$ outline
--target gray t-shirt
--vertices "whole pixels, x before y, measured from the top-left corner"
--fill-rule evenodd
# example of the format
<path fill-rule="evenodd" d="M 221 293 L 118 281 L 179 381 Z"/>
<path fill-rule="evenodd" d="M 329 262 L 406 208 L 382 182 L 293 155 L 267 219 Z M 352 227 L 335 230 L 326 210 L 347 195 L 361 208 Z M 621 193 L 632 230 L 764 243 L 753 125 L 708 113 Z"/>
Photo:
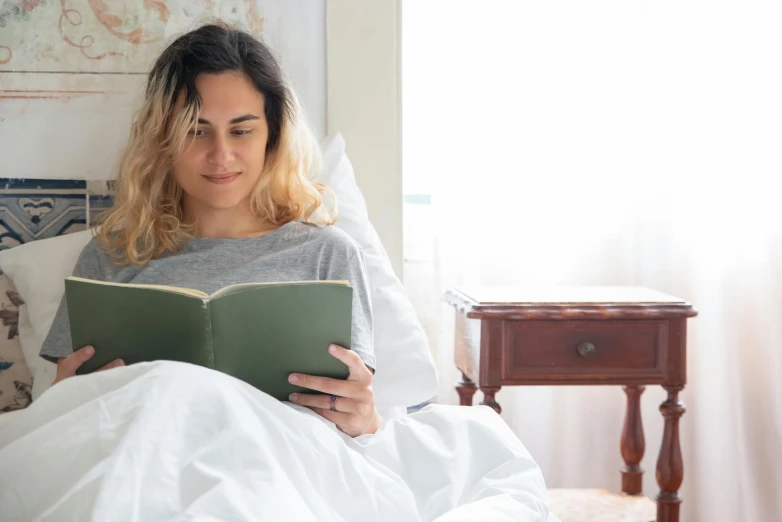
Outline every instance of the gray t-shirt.
<path fill-rule="evenodd" d="M 195 289 L 210 294 L 228 285 L 245 282 L 273 282 L 307 280 L 348 280 L 353 290 L 352 348 L 367 366 L 376 369 L 373 342 L 373 324 L 368 281 L 361 247 L 343 231 L 332 226 L 322 226 L 299 222 L 289 222 L 272 232 L 259 237 L 230 239 L 195 238 L 186 243 L 181 251 L 164 255 L 141 266 L 129 265 L 117 266 L 101 248 L 97 238 L 93 238 L 82 251 L 73 273 L 75 276 L 111 282 L 145 284 L 160 284 Z M 72 351 L 67 305 L 64 297 L 39 354 L 50 361 L 70 355 Z"/>

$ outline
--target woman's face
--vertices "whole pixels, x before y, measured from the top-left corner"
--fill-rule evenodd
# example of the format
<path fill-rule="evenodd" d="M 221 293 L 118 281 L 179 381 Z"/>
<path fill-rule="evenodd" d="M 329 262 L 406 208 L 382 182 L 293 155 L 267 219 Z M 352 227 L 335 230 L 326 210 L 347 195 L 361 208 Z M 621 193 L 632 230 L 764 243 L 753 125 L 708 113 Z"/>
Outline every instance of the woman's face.
<path fill-rule="evenodd" d="M 249 202 L 250 195 L 263 173 L 268 130 L 264 114 L 264 100 L 262 94 L 257 91 L 247 76 L 237 71 L 218 74 L 201 74 L 196 79 L 196 87 L 201 99 L 201 110 L 197 126 L 190 129 L 183 151 L 173 162 L 173 176 L 184 192 L 184 206 L 186 213 L 194 217 L 204 212 L 234 209 Z M 179 99 L 176 111 L 182 107 L 183 100 Z"/>

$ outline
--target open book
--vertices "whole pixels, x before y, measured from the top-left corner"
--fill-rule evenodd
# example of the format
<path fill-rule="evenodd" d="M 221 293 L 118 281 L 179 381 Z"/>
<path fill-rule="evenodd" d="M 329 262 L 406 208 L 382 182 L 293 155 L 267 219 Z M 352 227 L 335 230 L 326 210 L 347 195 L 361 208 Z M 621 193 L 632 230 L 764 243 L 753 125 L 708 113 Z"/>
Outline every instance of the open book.
<path fill-rule="evenodd" d="M 121 284 L 71 277 L 64 281 L 74 350 L 90 344 L 96 348 L 95 355 L 81 367 L 78 373 L 89 373 L 118 358 L 129 364 L 146 361 L 169 360 L 193 363 L 232 375 L 281 400 L 287 400 L 289 393 L 309 391 L 288 383 L 288 375 L 293 372 L 345 379 L 348 375 L 347 366 L 328 353 L 329 343 L 351 348 L 352 290 L 347 281 L 309 281 L 274 283 L 247 283 L 228 286 L 210 295 L 191 289 L 154 285 Z"/>

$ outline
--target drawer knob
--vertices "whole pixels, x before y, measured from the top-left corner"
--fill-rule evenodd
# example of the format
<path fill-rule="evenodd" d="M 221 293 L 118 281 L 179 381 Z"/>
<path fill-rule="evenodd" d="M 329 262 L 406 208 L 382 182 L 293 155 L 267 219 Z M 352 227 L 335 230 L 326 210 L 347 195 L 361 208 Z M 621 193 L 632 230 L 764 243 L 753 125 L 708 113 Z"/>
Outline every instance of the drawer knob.
<path fill-rule="evenodd" d="M 579 355 L 583 357 L 587 357 L 591 356 L 595 353 L 596 349 L 595 345 L 591 343 L 585 342 L 580 344 L 577 348 Z"/>

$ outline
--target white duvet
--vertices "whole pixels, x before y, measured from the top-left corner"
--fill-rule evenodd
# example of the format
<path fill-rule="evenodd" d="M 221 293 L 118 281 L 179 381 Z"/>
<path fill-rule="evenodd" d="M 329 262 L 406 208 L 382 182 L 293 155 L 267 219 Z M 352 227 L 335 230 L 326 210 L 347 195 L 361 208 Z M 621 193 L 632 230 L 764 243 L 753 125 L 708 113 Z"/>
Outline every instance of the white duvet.
<path fill-rule="evenodd" d="M 66 380 L 45 393 L 28 409 L 0 416 L 0 521 L 128 521 L 151 522 L 174 521 L 433 521 L 551 521 L 542 473 L 518 439 L 493 411 L 485 407 L 428 406 L 421 411 L 387 423 L 376 435 L 351 439 L 311 411 L 276 400 L 239 381 L 221 373 L 182 363 L 160 362 L 137 365 Z"/>

